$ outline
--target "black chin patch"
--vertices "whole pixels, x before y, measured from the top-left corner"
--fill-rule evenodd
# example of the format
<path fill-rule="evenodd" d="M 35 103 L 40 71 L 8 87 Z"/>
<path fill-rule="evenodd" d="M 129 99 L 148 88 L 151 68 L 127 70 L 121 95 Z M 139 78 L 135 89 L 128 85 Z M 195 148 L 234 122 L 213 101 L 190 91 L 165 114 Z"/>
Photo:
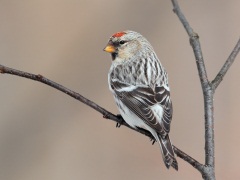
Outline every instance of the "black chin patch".
<path fill-rule="evenodd" d="M 113 62 L 116 58 L 118 54 L 119 53 L 114 52 L 116 53 L 111 53 L 112 58 Z"/>

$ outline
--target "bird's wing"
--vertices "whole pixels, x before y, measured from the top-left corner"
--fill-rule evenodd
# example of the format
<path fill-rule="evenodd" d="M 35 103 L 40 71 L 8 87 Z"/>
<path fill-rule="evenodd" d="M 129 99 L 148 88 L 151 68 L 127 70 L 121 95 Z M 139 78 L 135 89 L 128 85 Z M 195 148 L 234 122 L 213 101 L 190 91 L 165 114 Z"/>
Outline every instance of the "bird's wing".
<path fill-rule="evenodd" d="M 170 93 L 168 89 L 163 86 L 158 86 L 153 89 L 148 86 L 134 86 L 121 82 L 115 80 L 110 82 L 111 83 L 111 87 L 121 101 L 126 106 L 134 113 L 140 118 L 148 125 L 155 130 L 160 134 L 165 136 L 170 130 L 170 124 L 172 117 L 172 104 L 170 98 Z"/>

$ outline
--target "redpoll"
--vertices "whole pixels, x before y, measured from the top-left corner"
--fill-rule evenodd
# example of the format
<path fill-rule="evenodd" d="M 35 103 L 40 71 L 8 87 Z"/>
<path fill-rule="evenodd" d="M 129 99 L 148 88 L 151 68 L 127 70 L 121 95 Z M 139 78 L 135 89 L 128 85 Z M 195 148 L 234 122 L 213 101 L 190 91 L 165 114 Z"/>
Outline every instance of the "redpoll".
<path fill-rule="evenodd" d="M 159 144 L 164 162 L 167 168 L 171 166 L 177 170 L 178 170 L 178 165 L 175 157 L 174 152 L 169 136 L 171 119 L 172 119 L 172 103 L 170 97 L 170 92 L 167 73 L 161 64 L 157 56 L 149 42 L 139 33 L 131 31 L 124 31 L 113 34 L 104 50 L 107 52 L 111 53 L 112 59 L 112 64 L 108 76 L 108 81 L 110 90 L 113 94 L 120 113 L 124 120 L 133 128 L 142 128 L 150 132 Z"/>

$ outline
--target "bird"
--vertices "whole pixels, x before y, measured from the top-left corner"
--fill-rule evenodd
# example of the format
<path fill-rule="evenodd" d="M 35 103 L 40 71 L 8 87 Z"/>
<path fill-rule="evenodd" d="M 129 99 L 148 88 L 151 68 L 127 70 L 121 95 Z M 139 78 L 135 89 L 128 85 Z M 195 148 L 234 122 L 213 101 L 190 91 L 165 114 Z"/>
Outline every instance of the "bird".
<path fill-rule="evenodd" d="M 168 80 L 168 75 L 157 56 L 153 48 L 146 38 L 139 33 L 134 31 L 127 30 L 115 33 L 111 36 L 104 50 L 105 51 L 111 54 L 112 63 L 108 75 L 108 82 L 109 88 L 113 95 L 120 114 L 126 123 L 135 129 L 140 128 L 149 131 L 158 143 L 161 151 L 163 160 L 167 168 L 173 167 L 176 170 L 178 170 L 178 164 L 174 152 L 172 144 L 169 137 L 170 125 L 172 118 L 172 102 L 170 98 L 170 90 Z"/>

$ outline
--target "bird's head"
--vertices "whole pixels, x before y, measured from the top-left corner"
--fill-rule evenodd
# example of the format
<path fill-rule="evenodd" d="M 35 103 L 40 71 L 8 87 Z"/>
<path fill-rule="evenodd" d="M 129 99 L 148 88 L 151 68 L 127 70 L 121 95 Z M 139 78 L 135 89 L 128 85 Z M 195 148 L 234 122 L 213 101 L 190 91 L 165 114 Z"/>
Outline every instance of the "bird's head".
<path fill-rule="evenodd" d="M 144 37 L 140 34 L 136 32 L 132 31 L 121 31 L 123 32 L 118 32 L 112 35 L 109 40 L 107 45 L 104 49 L 105 52 L 111 53 L 112 59 L 114 61 L 119 61 L 117 62 L 126 61 L 132 59 L 133 59 L 143 50 L 145 46 L 144 45 L 150 45 Z"/>

